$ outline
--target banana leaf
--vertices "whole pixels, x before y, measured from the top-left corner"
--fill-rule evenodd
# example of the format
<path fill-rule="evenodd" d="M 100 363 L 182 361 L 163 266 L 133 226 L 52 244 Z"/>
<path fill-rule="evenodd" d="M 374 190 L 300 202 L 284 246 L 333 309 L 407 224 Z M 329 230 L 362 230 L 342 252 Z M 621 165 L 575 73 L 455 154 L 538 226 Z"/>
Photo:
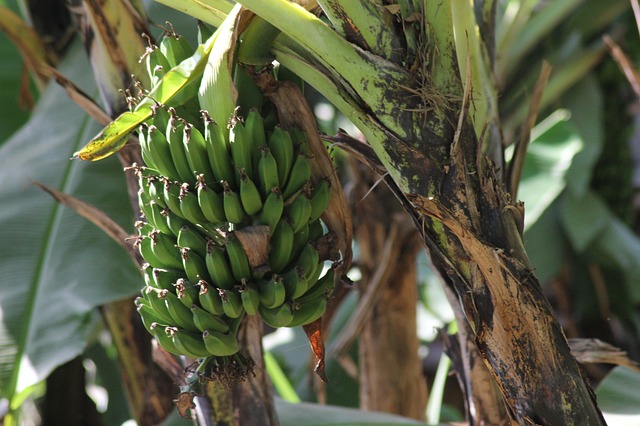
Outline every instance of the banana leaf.
<path fill-rule="evenodd" d="M 130 229 L 133 218 L 121 166 L 115 157 L 107 161 L 96 163 L 69 160 L 71 155 L 100 128 L 68 98 L 62 89 L 51 82 L 44 92 L 28 123 L 0 147 L 0 242 L 0 326 L 0 397 L 9 399 L 13 411 L 53 369 L 83 352 L 89 335 L 96 326 L 95 306 L 134 294 L 139 286 L 140 278 L 134 264 L 124 250 L 92 224 L 57 203 L 48 195 L 31 184 L 40 182 L 95 205 L 104 211 L 126 229 Z M 90 68 L 81 45 L 76 42 L 59 70 L 90 93 L 97 93 Z"/>

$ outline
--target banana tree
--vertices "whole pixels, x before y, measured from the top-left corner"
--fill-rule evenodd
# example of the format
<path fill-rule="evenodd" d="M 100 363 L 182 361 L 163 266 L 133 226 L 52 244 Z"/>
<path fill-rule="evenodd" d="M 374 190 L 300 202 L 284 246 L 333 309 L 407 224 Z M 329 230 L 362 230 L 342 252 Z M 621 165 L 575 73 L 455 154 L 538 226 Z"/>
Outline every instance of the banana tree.
<path fill-rule="evenodd" d="M 413 2 L 317 1 L 300 5 L 283 0 L 239 1 L 240 8 L 226 1 L 182 2 L 161 1 L 219 29 L 191 56 L 164 73 L 150 69 L 149 82 L 142 81 L 152 92 L 133 101 L 137 106 L 121 115 L 76 155 L 83 159 L 100 159 L 118 151 L 126 166 L 142 160 L 162 167 L 152 150 L 145 151 L 146 130 L 141 133 L 142 158 L 128 136 L 152 116 L 154 105 L 174 103 L 184 117 L 206 108 L 217 123 L 225 123 L 237 105 L 245 109 L 269 101 L 286 127 L 303 127 L 309 136 L 317 133 L 294 86 L 273 80 L 270 67 L 274 58 L 284 73 L 289 71 L 313 87 L 345 114 L 366 137 L 366 144 L 344 133 L 326 139 L 339 145 L 379 174 L 407 211 L 443 279 L 459 323 L 458 350 L 464 366 L 461 373 L 471 420 L 493 424 L 604 424 L 592 393 L 569 348 L 562 330 L 543 295 L 522 241 L 524 207 L 516 202 L 519 170 L 526 140 L 526 131 L 511 164 L 503 156 L 503 135 L 509 135 L 527 112 L 518 110 L 502 124 L 497 94 L 513 74 L 513 65 L 496 62 L 496 15 L 499 2 Z M 137 409 L 152 404 L 154 420 L 167 413 L 166 375 L 155 376 L 142 359 L 149 359 L 147 336 L 130 301 L 102 309 L 123 357 L 125 377 Z M 268 380 L 260 374 L 230 389 L 210 383 L 203 390 L 210 398 L 197 401 L 201 419 L 216 418 L 232 423 L 237 408 L 242 424 L 276 424 Z M 336 232 L 343 259 L 348 263 L 349 232 L 343 202 L 334 202 L 326 221 Z M 259 323 L 254 319 L 244 324 L 239 339 L 262 371 Z M 174 358 L 159 348 L 155 357 L 178 383 L 182 378 Z M 114 117 L 124 107 L 114 95 L 112 80 L 99 84 Z M 178 401 L 180 409 L 192 408 L 188 385 Z M 196 86 L 198 104 L 185 107 Z M 498 33 L 498 43 L 510 44 L 508 35 Z M 132 88 L 128 72 L 119 85 Z M 129 174 L 129 185 L 134 196 L 137 181 Z M 529 46 L 507 46 L 522 54 Z M 95 69 L 102 69 L 99 54 L 94 59 Z M 587 67 L 598 55 L 584 56 Z M 57 194 L 61 199 L 81 210 L 76 203 Z M 116 63 L 134 63 L 129 56 Z M 89 27 L 101 28 L 96 18 Z M 323 157 L 316 138 L 317 157 Z M 137 360 L 135 369 L 126 361 Z M 137 333 L 147 337 L 138 342 Z M 165 349 L 177 350 L 166 342 Z M 243 173 L 234 178 L 245 181 Z"/>

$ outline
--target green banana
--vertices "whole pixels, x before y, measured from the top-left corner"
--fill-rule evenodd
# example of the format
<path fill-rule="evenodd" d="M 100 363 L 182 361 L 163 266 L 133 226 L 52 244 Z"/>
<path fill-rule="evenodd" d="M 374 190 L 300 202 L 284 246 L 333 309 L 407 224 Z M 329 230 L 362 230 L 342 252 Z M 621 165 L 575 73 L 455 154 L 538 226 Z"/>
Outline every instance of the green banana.
<path fill-rule="evenodd" d="M 201 306 L 208 312 L 213 315 L 222 315 L 224 312 L 221 298 L 216 288 L 212 286 L 205 281 L 201 279 L 198 283 L 200 287 L 199 296 L 199 301 Z"/>
<path fill-rule="evenodd" d="M 261 155 L 257 165 L 258 175 L 258 180 L 260 184 L 259 188 L 263 197 L 266 199 L 274 187 L 279 187 L 278 166 L 275 158 L 266 144 L 260 151 Z"/>
<path fill-rule="evenodd" d="M 177 236 L 167 222 L 164 212 L 161 208 L 155 201 L 151 201 L 148 207 L 149 212 L 151 216 L 147 216 L 148 221 L 152 224 L 155 228 L 164 233 L 172 236 L 177 238 Z"/>
<path fill-rule="evenodd" d="M 260 212 L 263 206 L 261 196 L 256 185 L 246 173 L 244 169 L 239 169 L 240 177 L 240 197 L 244 211 L 250 216 L 252 216 Z"/>
<path fill-rule="evenodd" d="M 159 46 L 160 50 L 165 57 L 170 67 L 174 67 L 181 63 L 184 60 L 192 56 L 194 50 L 186 40 L 185 38 L 172 32 L 164 35 L 160 41 L 160 45 Z"/>
<path fill-rule="evenodd" d="M 294 240 L 294 235 L 292 227 L 287 220 L 280 220 L 274 231 L 272 236 L 270 239 L 269 262 L 272 271 L 276 273 L 281 273 L 288 263 L 291 256 Z"/>
<path fill-rule="evenodd" d="M 204 121 L 205 126 L 204 131 L 204 136 L 208 147 L 207 152 L 211 168 L 217 181 L 227 181 L 231 186 L 235 185 L 235 177 L 228 145 L 224 134 L 221 127 L 213 121 L 205 111 L 203 111 Z"/>
<path fill-rule="evenodd" d="M 147 305 L 152 309 L 155 314 L 163 324 L 174 324 L 174 321 L 166 306 L 165 301 L 165 294 L 169 291 L 165 289 L 160 290 L 149 287 L 145 287 L 142 291 L 145 300 Z"/>
<path fill-rule="evenodd" d="M 147 72 L 150 78 L 151 87 L 155 87 L 162 78 L 164 74 L 170 70 L 171 66 L 161 50 L 155 45 L 150 43 L 144 55 Z"/>
<path fill-rule="evenodd" d="M 151 169 L 158 172 L 158 167 L 156 166 L 154 161 L 150 153 L 150 141 L 147 135 L 148 131 L 148 124 L 142 123 L 138 128 L 138 139 L 141 150 L 141 154 L 144 164 Z"/>
<path fill-rule="evenodd" d="M 172 160 L 179 175 L 179 181 L 184 183 L 195 184 L 195 176 L 189 164 L 183 141 L 185 122 L 176 115 L 175 109 L 170 107 L 169 110 L 171 117 L 168 125 L 166 129 L 166 138 L 169 144 Z"/>
<path fill-rule="evenodd" d="M 189 183 L 183 183 L 181 189 L 179 199 L 181 212 L 185 219 L 194 224 L 204 224 L 208 222 L 199 204 L 197 195 L 189 191 Z"/>
<path fill-rule="evenodd" d="M 234 224 L 239 224 L 243 222 L 245 218 L 245 213 L 240 196 L 237 192 L 232 190 L 226 181 L 222 182 L 224 188 L 223 197 L 223 205 L 225 216 L 227 221 Z"/>
<path fill-rule="evenodd" d="M 241 297 L 240 295 L 233 290 L 218 289 L 218 292 L 222 300 L 222 305 L 224 313 L 227 317 L 232 318 L 238 318 L 242 316 L 245 312 Z"/>
<path fill-rule="evenodd" d="M 328 299 L 330 295 L 334 288 L 335 270 L 335 264 L 301 296 L 295 300 L 301 304 L 307 304 L 310 300 L 314 300 L 321 297 Z"/>
<path fill-rule="evenodd" d="M 190 358 L 196 359 L 199 358 L 205 358 L 211 355 L 207 349 L 202 338 L 202 334 L 200 333 L 191 332 L 175 327 L 168 327 L 167 330 L 176 348 L 184 355 Z"/>
<path fill-rule="evenodd" d="M 303 295 L 307 290 L 309 286 L 306 277 L 306 273 L 303 268 L 299 266 L 296 266 L 283 274 L 283 282 L 286 292 L 286 299 L 290 301 L 295 299 Z"/>
<path fill-rule="evenodd" d="M 262 319 L 266 324 L 274 328 L 285 327 L 289 326 L 289 325 L 293 319 L 293 314 L 290 305 L 286 303 L 274 308 L 268 308 L 262 305 L 259 308 L 259 312 Z"/>
<path fill-rule="evenodd" d="M 208 160 L 207 148 L 207 144 L 204 137 L 200 131 L 191 124 L 187 123 L 184 127 L 183 143 L 190 169 L 195 176 L 202 175 L 205 182 L 214 183 L 216 180 Z"/>
<path fill-rule="evenodd" d="M 247 280 L 243 279 L 240 286 L 239 290 L 242 302 L 245 312 L 249 315 L 255 315 L 257 311 L 260 304 L 260 295 L 254 283 Z"/>
<path fill-rule="evenodd" d="M 176 281 L 175 286 L 176 295 L 182 304 L 189 308 L 195 303 L 198 302 L 198 297 L 199 287 L 193 285 L 188 282 L 183 278 L 181 278 Z"/>
<path fill-rule="evenodd" d="M 271 279 L 269 280 L 262 279 L 257 281 L 257 286 L 259 293 L 260 303 L 267 308 L 274 308 L 283 304 L 286 297 L 286 292 L 281 275 L 273 274 Z"/>
<path fill-rule="evenodd" d="M 180 270 L 174 269 L 165 269 L 153 268 L 151 272 L 152 280 L 153 287 L 160 289 L 172 289 L 174 284 L 181 278 L 184 278 L 184 272 L 181 268 Z"/>
<path fill-rule="evenodd" d="M 161 232 L 154 230 L 149 235 L 152 241 L 151 249 L 155 257 L 168 269 L 179 269 L 182 267 L 182 263 L 179 252 L 176 246 L 175 238 Z"/>
<path fill-rule="evenodd" d="M 180 251 L 182 260 L 182 264 L 189 281 L 196 283 L 200 280 L 210 281 L 210 279 L 205 261 L 195 252 L 189 248 L 182 248 Z"/>
<path fill-rule="evenodd" d="M 177 347 L 167 333 L 166 330 L 168 326 L 157 323 L 152 323 L 150 331 L 153 336 L 160 346 L 169 352 L 175 355 L 184 355 L 184 353 L 179 349 Z"/>
<path fill-rule="evenodd" d="M 148 154 L 154 164 L 157 171 L 164 176 L 172 180 L 176 180 L 180 178 L 180 176 L 172 160 L 169 143 L 166 138 L 158 128 L 154 125 L 149 125 L 147 132 L 147 144 L 149 148 Z"/>
<path fill-rule="evenodd" d="M 291 251 L 293 258 L 293 255 L 301 252 L 306 244 L 309 242 L 310 228 L 308 224 L 305 224 L 298 232 L 294 234 L 293 243 Z"/>
<path fill-rule="evenodd" d="M 161 213 L 164 219 L 168 229 L 171 231 L 171 234 L 177 236 L 180 230 L 183 226 L 187 226 L 191 223 L 182 218 L 169 209 L 165 209 L 161 211 Z"/>
<path fill-rule="evenodd" d="M 194 323 L 190 309 L 183 304 L 173 292 L 162 290 L 161 292 L 168 312 L 173 320 L 173 324 L 184 329 L 192 332 L 196 332 L 197 328 Z"/>
<path fill-rule="evenodd" d="M 299 232 L 303 227 L 309 223 L 310 216 L 312 208 L 310 199 L 307 196 L 305 192 L 299 192 L 295 200 L 284 208 L 285 213 L 289 219 L 294 232 L 295 233 Z"/>
<path fill-rule="evenodd" d="M 310 198 L 311 208 L 311 212 L 309 218 L 309 222 L 317 221 L 328 206 L 331 196 L 330 182 L 327 178 L 323 178 L 314 188 L 311 194 Z"/>
<path fill-rule="evenodd" d="M 208 222 L 215 224 L 226 222 L 226 218 L 224 211 L 223 196 L 212 189 L 203 182 L 199 181 L 197 184 L 197 192 L 198 202 L 204 216 Z"/>
<path fill-rule="evenodd" d="M 152 248 L 153 242 L 151 238 L 147 236 L 139 236 L 134 244 L 134 245 L 138 250 L 140 254 L 147 264 L 155 268 L 164 268 L 167 266 L 157 258 L 153 252 Z"/>
<path fill-rule="evenodd" d="M 325 231 L 322 221 L 320 219 L 316 219 L 316 220 L 309 223 L 308 230 L 308 237 L 309 241 L 314 241 L 314 242 L 323 236 Z"/>
<path fill-rule="evenodd" d="M 230 150 L 233 162 L 236 179 L 236 183 L 240 181 L 240 175 L 239 170 L 244 169 L 247 174 L 252 177 L 254 176 L 253 171 L 250 137 L 252 136 L 247 133 L 244 125 L 237 116 L 231 120 L 230 135 Z"/>
<path fill-rule="evenodd" d="M 270 235 L 272 236 L 281 217 L 284 210 L 284 200 L 278 186 L 272 188 L 272 189 L 266 198 L 261 211 L 258 223 L 269 226 Z"/>
<path fill-rule="evenodd" d="M 252 276 L 251 269 L 247 255 L 244 248 L 238 239 L 233 234 L 227 239 L 226 246 L 226 250 L 229 261 L 229 265 L 231 266 L 231 272 L 238 283 L 243 279 L 250 279 Z"/>
<path fill-rule="evenodd" d="M 299 128 L 291 128 L 290 133 L 294 147 L 298 154 L 303 153 L 307 155 L 311 155 L 311 152 L 306 132 Z"/>
<path fill-rule="evenodd" d="M 296 158 L 291 170 L 288 181 L 283 187 L 283 195 L 286 201 L 287 200 L 303 188 L 311 178 L 311 157 L 304 153 L 299 153 Z"/>
<path fill-rule="evenodd" d="M 256 172 L 260 156 L 261 148 L 267 145 L 263 119 L 258 110 L 252 107 L 246 117 L 244 125 L 250 147 L 250 151 L 252 159 L 252 170 Z"/>
<path fill-rule="evenodd" d="M 148 302 L 142 297 L 138 297 L 135 301 L 136 308 L 146 329 L 151 333 L 151 327 L 153 323 L 163 322 L 162 318 L 156 313 Z"/>
<path fill-rule="evenodd" d="M 211 243 L 207 246 L 207 253 L 205 259 L 206 266 L 209 273 L 215 286 L 225 289 L 231 289 L 237 283 L 234 277 L 226 255 L 226 251 L 221 247 Z"/>
<path fill-rule="evenodd" d="M 293 143 L 290 135 L 280 127 L 276 127 L 270 136 L 268 144 L 269 149 L 276 161 L 278 174 L 278 179 L 281 189 L 288 181 L 290 172 L 294 162 L 294 152 Z"/>
<path fill-rule="evenodd" d="M 193 304 L 190 308 L 193 315 L 193 319 L 194 323 L 199 330 L 199 331 L 204 332 L 208 330 L 224 333 L 229 332 L 229 325 L 219 316 L 213 315 L 196 304 Z"/>
<path fill-rule="evenodd" d="M 316 269 L 320 266 L 319 254 L 318 251 L 314 245 L 310 243 L 307 243 L 300 253 L 295 262 L 295 265 L 300 266 L 305 272 L 305 278 L 308 282 L 315 273 Z"/>
<path fill-rule="evenodd" d="M 207 249 L 208 241 L 202 234 L 192 227 L 185 225 L 179 231 L 177 237 L 177 246 L 180 248 L 189 248 L 203 258 L 207 255 Z"/>
<path fill-rule="evenodd" d="M 325 297 L 320 297 L 315 300 L 311 300 L 307 303 L 295 303 L 293 310 L 293 318 L 288 327 L 294 327 L 309 324 L 319 319 L 324 313 L 326 311 L 327 301 Z"/>
<path fill-rule="evenodd" d="M 163 184 L 160 176 L 149 176 L 145 179 L 146 183 L 146 186 L 142 186 L 145 190 L 149 197 L 150 201 L 153 201 L 159 205 L 162 209 L 166 208 L 162 192 L 163 190 Z"/>
<path fill-rule="evenodd" d="M 176 182 L 171 181 L 167 179 L 164 183 L 163 193 L 163 197 L 165 201 L 167 208 L 175 215 L 179 217 L 184 219 L 184 216 L 181 210 L 180 205 L 180 198 L 181 186 Z"/>
<path fill-rule="evenodd" d="M 239 352 L 239 345 L 235 334 L 229 332 L 225 333 L 213 330 L 208 330 L 203 333 L 203 337 L 205 345 L 210 354 L 214 356 L 229 356 Z"/>

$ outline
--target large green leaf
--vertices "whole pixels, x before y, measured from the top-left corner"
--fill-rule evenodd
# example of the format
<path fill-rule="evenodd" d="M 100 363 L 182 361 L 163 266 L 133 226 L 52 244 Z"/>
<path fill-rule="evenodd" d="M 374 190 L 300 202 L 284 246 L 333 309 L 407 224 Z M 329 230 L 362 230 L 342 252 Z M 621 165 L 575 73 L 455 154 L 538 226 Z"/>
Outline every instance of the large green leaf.
<path fill-rule="evenodd" d="M 20 402 L 19 394 L 45 378 L 54 368 L 83 352 L 95 306 L 135 293 L 140 280 L 133 263 L 124 251 L 89 222 L 53 201 L 51 197 L 30 183 L 38 181 L 96 205 L 129 229 L 132 216 L 121 167 L 116 158 L 96 164 L 69 160 L 70 155 L 100 129 L 55 84 L 51 84 L 44 93 L 29 122 L 0 148 L 0 239 L 3 243 L 0 252 L 0 396 L 12 399 L 12 409 Z M 59 70 L 89 92 L 96 92 L 90 69 L 80 44 L 76 44 Z"/>
<path fill-rule="evenodd" d="M 303 403 L 293 404 L 276 399 L 276 408 L 282 426 L 296 426 L 300 425 L 311 426 L 327 426 L 331 425 L 340 426 L 365 426 L 374 425 L 378 426 L 389 425 L 424 425 L 424 423 L 400 416 L 377 412 L 359 410 L 334 406 L 326 406 L 308 403 Z"/>
<path fill-rule="evenodd" d="M 637 426 L 640 422 L 640 372 L 631 370 L 625 367 L 616 367 L 605 378 L 597 388 L 596 393 L 598 399 L 598 403 L 608 424 L 619 426 Z"/>
<path fill-rule="evenodd" d="M 18 129 L 21 123 L 25 122 L 28 117 L 28 112 L 18 107 L 19 97 L 20 74 L 22 66 L 22 61 L 17 50 L 11 43 L 8 37 L 4 34 L 0 33 L 0 62 L 2 65 L 0 68 L 0 103 L 3 107 L 3 112 L 0 116 L 0 145 L 15 131 Z"/>

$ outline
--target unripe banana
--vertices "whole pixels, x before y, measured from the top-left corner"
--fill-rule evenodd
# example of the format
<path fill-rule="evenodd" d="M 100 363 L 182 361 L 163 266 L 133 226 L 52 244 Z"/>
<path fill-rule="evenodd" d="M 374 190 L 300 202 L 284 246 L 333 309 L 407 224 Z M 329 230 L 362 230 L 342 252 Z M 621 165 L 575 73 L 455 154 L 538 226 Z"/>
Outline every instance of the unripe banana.
<path fill-rule="evenodd" d="M 311 179 L 311 157 L 304 153 L 299 153 L 296 158 L 290 173 L 289 179 L 283 189 L 283 195 L 285 200 L 288 200 L 294 194 L 303 189 L 304 185 Z"/>
<path fill-rule="evenodd" d="M 236 281 L 231 270 L 231 268 L 224 249 L 214 244 L 210 243 L 207 248 L 207 254 L 205 258 L 205 262 L 210 276 L 212 279 L 212 283 L 217 287 L 225 289 L 231 289 L 236 283 Z"/>
<path fill-rule="evenodd" d="M 222 182 L 224 188 L 223 197 L 223 204 L 225 216 L 227 221 L 234 224 L 239 224 L 243 222 L 246 217 L 245 214 L 244 208 L 243 208 L 240 196 L 237 192 L 232 190 L 226 181 Z"/>
<path fill-rule="evenodd" d="M 171 234 L 177 236 L 180 230 L 183 226 L 187 226 L 191 223 L 171 211 L 171 210 L 167 208 L 161 211 L 161 214 L 168 228 L 171 232 Z"/>
<path fill-rule="evenodd" d="M 286 292 L 281 275 L 273 274 L 271 280 L 263 280 L 265 279 L 258 280 L 257 285 L 260 298 L 260 303 L 267 308 L 274 308 L 281 305 L 285 302 Z"/>
<path fill-rule="evenodd" d="M 327 299 L 331 296 L 330 295 L 334 288 L 335 270 L 335 264 L 327 271 L 323 277 L 318 280 L 300 297 L 295 301 L 301 304 L 307 304 L 310 300 L 314 300 L 320 297 Z"/>
<path fill-rule="evenodd" d="M 311 206 L 311 211 L 309 219 L 309 223 L 318 220 L 322 214 L 326 209 L 328 207 L 331 196 L 330 182 L 327 178 L 323 178 L 314 188 L 310 198 Z"/>
<path fill-rule="evenodd" d="M 260 150 L 267 144 L 264 125 L 262 116 L 260 114 L 257 110 L 252 108 L 247 115 L 244 123 L 246 132 L 248 136 L 248 141 L 250 144 L 250 152 L 252 156 L 252 170 L 256 171 L 260 156 Z"/>
<path fill-rule="evenodd" d="M 293 319 L 293 314 L 290 307 L 288 303 L 286 303 L 274 308 L 267 308 L 262 305 L 259 308 L 259 312 L 262 319 L 266 324 L 274 328 L 285 327 L 289 326 Z"/>
<path fill-rule="evenodd" d="M 260 304 L 260 295 L 254 283 L 247 280 L 242 280 L 239 290 L 242 302 L 245 312 L 249 315 L 255 315 L 257 311 Z"/>
<path fill-rule="evenodd" d="M 170 71 L 171 66 L 161 50 L 155 44 L 149 44 L 144 55 L 147 72 L 150 78 L 151 87 L 156 86 L 166 72 Z"/>
<path fill-rule="evenodd" d="M 198 182 L 197 189 L 198 202 L 205 218 L 211 223 L 218 224 L 226 222 L 226 217 L 224 213 L 223 195 L 218 193 L 209 187 L 203 182 Z"/>
<path fill-rule="evenodd" d="M 135 299 L 136 308 L 146 329 L 150 332 L 152 331 L 151 327 L 153 323 L 158 323 L 163 321 L 161 317 L 157 315 L 153 309 L 143 297 L 139 297 Z"/>
<path fill-rule="evenodd" d="M 167 179 L 164 183 L 163 194 L 164 199 L 167 206 L 170 211 L 175 215 L 181 218 L 185 218 L 180 206 L 180 198 L 181 186 L 177 183 L 171 181 Z"/>
<path fill-rule="evenodd" d="M 273 235 L 284 210 L 284 201 L 280 189 L 276 186 L 271 191 L 266 198 L 258 221 L 261 224 L 269 226 L 270 237 Z"/>
<path fill-rule="evenodd" d="M 165 303 L 166 295 L 169 291 L 165 289 L 160 290 L 149 287 L 145 287 L 142 291 L 143 296 L 157 317 L 159 317 L 162 323 L 168 325 L 175 324 L 174 320 L 167 307 Z"/>
<path fill-rule="evenodd" d="M 295 303 L 293 310 L 293 318 L 288 327 L 294 327 L 309 324 L 319 319 L 323 315 L 326 310 L 327 301 L 325 297 L 320 297 L 314 300 L 311 300 L 306 303 Z"/>
<path fill-rule="evenodd" d="M 158 289 L 165 289 L 169 290 L 173 288 L 173 286 L 179 279 L 184 278 L 184 272 L 181 268 L 180 270 L 174 269 L 165 269 L 153 268 L 151 271 L 152 281 L 153 285 L 152 286 Z"/>
<path fill-rule="evenodd" d="M 153 171 L 158 171 L 158 167 L 156 166 L 152 157 L 150 154 L 150 140 L 147 135 L 148 131 L 148 125 L 143 123 L 138 128 L 138 140 L 140 145 L 141 151 L 141 155 L 145 165 L 149 168 L 155 170 Z"/>
<path fill-rule="evenodd" d="M 163 196 L 163 182 L 160 176 L 151 175 L 153 176 L 147 176 L 143 181 L 147 184 L 141 186 L 149 196 L 149 200 L 154 202 L 158 204 L 161 209 L 167 208 L 166 207 Z"/>
<path fill-rule="evenodd" d="M 281 273 L 288 263 L 291 256 L 294 240 L 294 235 L 292 227 L 287 220 L 280 220 L 270 240 L 269 263 L 272 271 L 276 273 Z"/>
<path fill-rule="evenodd" d="M 308 282 L 315 273 L 316 269 L 320 267 L 318 250 L 311 243 L 307 243 L 300 253 L 298 257 L 295 262 L 296 265 L 301 267 L 305 272 L 305 278 Z"/>
<path fill-rule="evenodd" d="M 168 224 L 165 215 L 163 211 L 159 205 L 155 201 L 151 201 L 148 207 L 148 212 L 151 216 L 147 216 L 149 223 L 153 225 L 157 229 L 163 233 L 167 234 L 173 237 L 177 237 L 177 234 L 174 233 L 172 229 Z M 147 214 L 145 211 L 145 215 Z"/>
<path fill-rule="evenodd" d="M 310 228 L 308 224 L 304 224 L 298 232 L 294 234 L 293 244 L 291 252 L 294 259 L 295 255 L 301 252 L 310 239 Z"/>
<path fill-rule="evenodd" d="M 224 312 L 221 298 L 216 288 L 212 286 L 205 281 L 200 279 L 199 284 L 200 288 L 199 295 L 199 301 L 201 306 L 208 312 L 213 315 L 222 315 Z"/>
<path fill-rule="evenodd" d="M 189 281 L 196 283 L 202 280 L 209 281 L 210 279 L 205 262 L 197 253 L 188 248 L 182 248 L 180 251 L 182 260 L 182 264 Z"/>
<path fill-rule="evenodd" d="M 206 112 L 203 112 L 205 127 L 204 136 L 208 147 L 207 152 L 211 168 L 217 181 L 227 181 L 231 186 L 235 185 L 235 177 L 228 145 L 222 129 L 218 124 L 214 123 Z"/>
<path fill-rule="evenodd" d="M 203 333 L 203 337 L 205 345 L 210 354 L 214 356 L 229 356 L 239 352 L 239 345 L 236 336 L 230 332 L 224 333 L 213 330 L 208 330 Z"/>
<path fill-rule="evenodd" d="M 161 293 L 168 311 L 174 321 L 173 323 L 179 327 L 188 331 L 197 332 L 197 328 L 194 323 L 190 309 L 180 302 L 180 301 L 176 295 L 169 291 L 162 290 Z"/>
<path fill-rule="evenodd" d="M 236 117 L 234 117 L 231 122 L 230 135 L 230 150 L 235 170 L 236 182 L 240 182 L 240 175 L 239 170 L 243 168 L 249 176 L 254 176 L 253 169 L 251 151 L 250 135 L 247 134 L 244 124 Z"/>
<path fill-rule="evenodd" d="M 224 313 L 227 317 L 232 318 L 238 318 L 242 316 L 245 312 L 242 301 L 240 295 L 233 290 L 218 289 L 218 291 L 222 300 L 222 305 Z"/>
<path fill-rule="evenodd" d="M 306 273 L 304 269 L 300 266 L 296 266 L 283 274 L 283 282 L 285 287 L 286 293 L 286 300 L 290 301 L 295 299 L 303 295 L 307 290 L 309 286 L 306 277 Z"/>
<path fill-rule="evenodd" d="M 194 333 L 175 327 L 168 327 L 167 330 L 168 330 L 167 334 L 170 335 L 175 347 L 184 355 L 190 358 L 196 359 L 199 358 L 204 358 L 210 356 L 210 353 L 207 349 L 202 338 L 202 333 Z"/>
<path fill-rule="evenodd" d="M 200 207 L 197 196 L 193 193 L 189 191 L 189 183 L 184 183 L 181 188 L 179 198 L 181 211 L 185 219 L 195 224 L 204 224 L 208 222 Z"/>
<path fill-rule="evenodd" d="M 193 315 L 193 319 L 194 323 L 199 330 L 199 331 L 204 332 L 208 330 L 224 333 L 229 332 L 229 325 L 219 316 L 213 315 L 199 306 L 194 303 L 190 308 Z"/>
<path fill-rule="evenodd" d="M 180 178 L 180 176 L 172 160 L 169 143 L 166 138 L 158 128 L 154 125 L 149 125 L 147 133 L 147 143 L 149 146 L 149 151 L 148 156 L 150 157 L 158 172 L 164 176 L 172 180 L 176 180 Z"/>
<path fill-rule="evenodd" d="M 280 127 L 276 127 L 271 135 L 268 145 L 269 149 L 276 161 L 278 173 L 279 186 L 282 188 L 287 183 L 292 166 L 294 162 L 294 152 L 293 143 L 289 133 L 285 131 Z"/>
<path fill-rule="evenodd" d="M 155 230 L 148 235 L 152 239 L 151 249 L 155 257 L 168 269 L 179 269 L 182 267 L 182 263 L 179 252 L 176 246 L 176 240 L 168 235 Z"/>
<path fill-rule="evenodd" d="M 145 236 L 139 236 L 134 245 L 138 250 L 140 254 L 143 258 L 151 267 L 158 268 L 166 268 L 167 266 L 161 260 L 157 258 L 152 249 L 153 243 L 152 239 L 148 236 L 144 235 Z"/>
<path fill-rule="evenodd" d="M 275 158 L 266 144 L 260 151 L 261 155 L 257 167 L 261 193 L 264 198 L 267 198 L 270 194 L 273 188 L 278 187 L 280 184 L 278 174 L 278 166 Z"/>
<path fill-rule="evenodd" d="M 295 233 L 299 232 L 304 226 L 308 224 L 312 208 L 310 199 L 307 196 L 305 192 L 300 192 L 292 203 L 285 207 L 284 211 L 289 219 L 294 232 Z"/>
<path fill-rule="evenodd" d="M 175 285 L 174 285 L 177 297 L 183 305 L 189 308 L 195 303 L 199 302 L 198 301 L 199 286 L 195 286 L 191 284 L 182 278 L 181 278 L 176 281 Z"/>
<path fill-rule="evenodd" d="M 181 350 L 177 348 L 173 341 L 165 331 L 168 327 L 159 323 L 152 323 L 150 332 L 153 336 L 160 346 L 169 352 L 175 355 L 185 355 Z"/>
<path fill-rule="evenodd" d="M 207 146 L 205 139 L 201 132 L 191 124 L 187 123 L 184 127 L 183 143 L 190 169 L 195 176 L 202 175 L 205 182 L 212 183 L 216 181 L 208 159 Z"/>
<path fill-rule="evenodd" d="M 185 38 L 172 32 L 172 33 L 164 35 L 160 41 L 159 49 L 163 53 L 168 63 L 171 67 L 175 67 L 184 60 L 192 56 L 194 50 L 188 43 Z"/>
<path fill-rule="evenodd" d="M 177 237 L 177 246 L 180 248 L 189 248 L 196 253 L 202 258 L 204 259 L 207 253 L 207 247 L 208 241 L 202 234 L 192 227 L 185 225 L 179 230 Z"/>
<path fill-rule="evenodd" d="M 250 216 L 257 214 L 262 208 L 262 201 L 261 196 L 256 185 L 246 173 L 244 169 L 240 169 L 240 197 L 244 211 Z"/>
<path fill-rule="evenodd" d="M 240 241 L 232 234 L 227 240 L 226 247 L 227 254 L 233 275 L 237 282 L 239 282 L 243 279 L 250 279 L 252 276 L 251 269 L 247 255 Z"/>
<path fill-rule="evenodd" d="M 189 165 L 183 142 L 185 124 L 176 114 L 175 109 L 169 108 L 171 116 L 166 132 L 166 138 L 169 144 L 170 151 L 172 160 L 176 170 L 178 173 L 180 182 L 188 183 L 191 185 L 195 184 L 196 179 L 194 174 Z"/>

